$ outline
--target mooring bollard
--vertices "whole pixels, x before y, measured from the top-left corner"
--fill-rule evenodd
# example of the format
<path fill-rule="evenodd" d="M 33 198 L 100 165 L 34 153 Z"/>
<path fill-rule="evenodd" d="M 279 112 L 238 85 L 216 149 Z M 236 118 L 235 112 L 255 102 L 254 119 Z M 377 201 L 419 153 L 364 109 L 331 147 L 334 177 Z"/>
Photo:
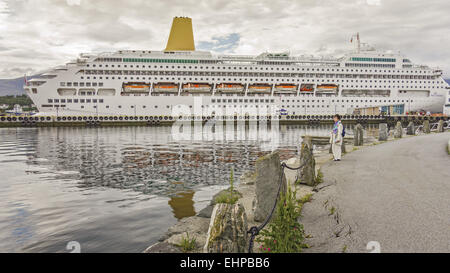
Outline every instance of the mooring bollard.
<path fill-rule="evenodd" d="M 298 178 L 300 179 L 300 183 L 305 184 L 311 186 L 315 186 L 315 160 L 313 152 L 312 140 L 312 136 L 304 136 L 301 147 L 300 156 L 300 163 L 304 167 L 298 170 Z"/>
<path fill-rule="evenodd" d="M 423 121 L 423 132 L 427 134 L 429 134 L 431 132 L 430 128 L 430 124 L 428 119 L 427 119 Z"/>
<path fill-rule="evenodd" d="M 406 134 L 409 135 L 415 135 L 415 126 L 413 122 L 414 121 L 410 121 L 407 127 L 407 129 Z"/>
<path fill-rule="evenodd" d="M 363 128 L 361 124 L 357 124 L 354 129 L 354 146 L 362 146 L 364 142 L 364 132 Z"/>
<path fill-rule="evenodd" d="M 388 128 L 387 123 L 380 123 L 379 126 L 379 136 L 378 140 L 381 141 L 387 141 L 388 137 Z"/>
<path fill-rule="evenodd" d="M 395 127 L 394 132 L 394 138 L 402 138 L 403 134 L 403 130 L 402 125 L 400 121 L 398 121 Z"/>
<path fill-rule="evenodd" d="M 442 120 L 439 120 L 437 130 L 437 132 L 442 133 L 440 132 L 444 132 L 444 120 L 440 119 Z"/>

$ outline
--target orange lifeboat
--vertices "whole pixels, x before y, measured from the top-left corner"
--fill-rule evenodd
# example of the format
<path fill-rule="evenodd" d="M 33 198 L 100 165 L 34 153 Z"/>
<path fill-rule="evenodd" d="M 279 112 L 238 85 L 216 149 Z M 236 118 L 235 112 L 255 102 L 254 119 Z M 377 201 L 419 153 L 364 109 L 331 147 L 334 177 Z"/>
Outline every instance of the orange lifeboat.
<path fill-rule="evenodd" d="M 148 93 L 150 90 L 150 84 L 142 83 L 127 83 L 123 85 L 123 91 L 126 93 Z"/>
<path fill-rule="evenodd" d="M 302 84 L 300 90 L 302 92 L 313 92 L 314 90 L 313 85 L 311 84 Z"/>
<path fill-rule="evenodd" d="M 211 86 L 210 84 L 198 83 L 189 83 L 183 85 L 183 91 L 187 92 L 198 93 L 210 92 L 211 90 Z"/>
<path fill-rule="evenodd" d="M 155 92 L 168 93 L 177 93 L 178 91 L 178 85 L 174 83 L 158 83 L 154 85 L 153 89 Z"/>
<path fill-rule="evenodd" d="M 323 85 L 318 85 L 317 88 L 317 92 L 323 92 L 328 93 L 330 92 L 335 93 L 337 91 L 337 87 L 336 85 L 328 84 L 321 84 Z"/>
<path fill-rule="evenodd" d="M 270 85 L 262 84 L 253 84 L 248 87 L 248 92 L 251 93 L 261 93 L 270 94 L 271 92 L 271 87 Z"/>
<path fill-rule="evenodd" d="M 225 92 L 223 93 L 230 92 L 228 93 L 237 92 L 241 92 L 244 90 L 244 86 L 241 84 L 235 84 L 231 83 L 229 84 L 225 83 L 221 83 L 216 86 L 216 90 L 219 92 Z"/>
<path fill-rule="evenodd" d="M 275 91 L 278 92 L 296 92 L 297 90 L 297 85 L 291 84 L 278 84 L 280 85 L 275 85 Z"/>

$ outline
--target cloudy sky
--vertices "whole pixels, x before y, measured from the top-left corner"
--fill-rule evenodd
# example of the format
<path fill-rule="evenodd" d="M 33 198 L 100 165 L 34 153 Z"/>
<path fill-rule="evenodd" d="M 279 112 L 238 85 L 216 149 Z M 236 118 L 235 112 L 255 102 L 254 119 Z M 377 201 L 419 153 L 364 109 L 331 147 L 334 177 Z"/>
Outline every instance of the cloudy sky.
<path fill-rule="evenodd" d="M 450 1 L 446 0 L 220 0 L 166 0 L 162 1 L 146 0 L 0 0 L 0 78 L 12 78 L 34 73 L 53 66 L 62 64 L 77 57 L 80 52 L 91 52 L 114 51 L 120 49 L 146 49 L 159 50 L 164 49 L 173 16 L 190 16 L 193 20 L 197 50 L 210 50 L 216 53 L 257 54 L 266 51 L 289 51 L 293 54 L 309 54 L 318 55 L 339 54 L 353 48 L 349 41 L 353 33 L 360 32 L 361 40 L 382 49 L 400 51 L 414 62 L 443 68 L 446 78 L 450 78 Z"/>

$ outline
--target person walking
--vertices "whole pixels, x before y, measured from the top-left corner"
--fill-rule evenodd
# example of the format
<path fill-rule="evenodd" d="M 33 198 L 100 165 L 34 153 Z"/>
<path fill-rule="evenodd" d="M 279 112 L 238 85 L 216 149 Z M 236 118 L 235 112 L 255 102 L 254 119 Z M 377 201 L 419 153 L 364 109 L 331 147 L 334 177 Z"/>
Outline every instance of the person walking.
<path fill-rule="evenodd" d="M 333 131 L 332 129 L 330 139 L 330 143 L 332 146 L 332 151 L 334 159 L 334 161 L 340 161 L 341 159 L 342 148 L 344 127 L 343 126 L 341 120 L 341 118 L 339 114 L 335 114 L 333 118 L 334 122 Z"/>

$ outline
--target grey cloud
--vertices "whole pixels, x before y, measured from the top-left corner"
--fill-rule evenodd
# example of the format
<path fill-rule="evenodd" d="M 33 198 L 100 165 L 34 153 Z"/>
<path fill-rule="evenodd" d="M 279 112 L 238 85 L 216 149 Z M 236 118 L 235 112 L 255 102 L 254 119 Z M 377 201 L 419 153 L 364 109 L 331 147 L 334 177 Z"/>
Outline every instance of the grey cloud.
<path fill-rule="evenodd" d="M 198 49 L 240 54 L 258 54 L 264 51 L 290 51 L 294 53 L 340 54 L 353 48 L 349 41 L 352 34 L 359 31 L 363 41 L 384 49 L 400 50 L 415 62 L 444 67 L 445 74 L 450 76 L 450 52 L 446 49 L 450 43 L 448 32 L 450 25 L 450 1 L 442 0 L 379 0 L 380 5 L 374 0 L 250 0 L 246 1 L 232 0 L 167 0 L 163 1 L 143 0 L 81 0 L 80 5 L 69 5 L 66 0 L 11 0 L 0 6 L 0 12 L 8 11 L 0 16 L 0 32 L 4 39 L 0 39 L 1 77 L 17 77 L 16 72 L 7 67 L 26 67 L 38 71 L 74 58 L 82 51 L 88 52 L 101 50 L 110 51 L 121 49 L 163 49 L 169 33 L 172 17 L 184 15 L 193 18 L 194 35 Z"/>

